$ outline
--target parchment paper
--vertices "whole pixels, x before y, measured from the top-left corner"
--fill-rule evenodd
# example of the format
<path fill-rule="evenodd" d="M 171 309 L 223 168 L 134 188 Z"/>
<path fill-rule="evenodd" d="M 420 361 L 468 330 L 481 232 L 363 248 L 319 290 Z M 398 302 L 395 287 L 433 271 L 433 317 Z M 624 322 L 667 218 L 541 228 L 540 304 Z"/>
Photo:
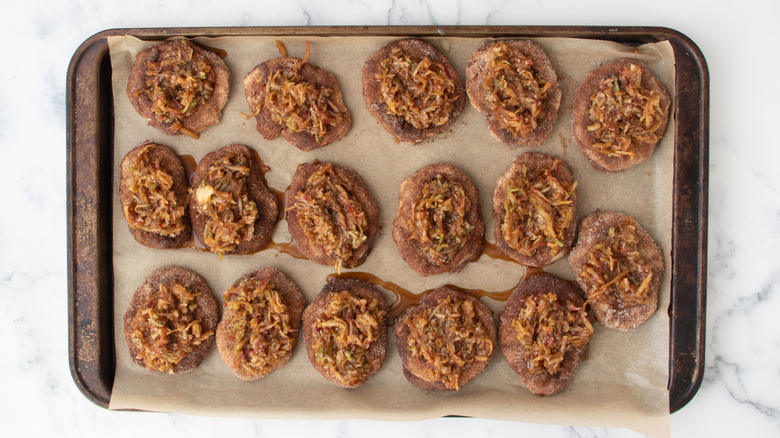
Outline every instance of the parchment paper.
<path fill-rule="evenodd" d="M 366 112 L 359 82 L 364 59 L 395 38 L 362 37 L 228 37 L 195 40 L 202 44 L 227 51 L 225 61 L 232 73 L 231 92 L 220 123 L 202 132 L 199 141 L 185 136 L 168 136 L 151 127 L 132 108 L 126 95 L 127 78 L 136 53 L 152 44 L 129 37 L 109 37 L 113 77 L 115 124 L 113 235 L 115 340 L 117 365 L 110 409 L 136 409 L 205 415 L 311 419 L 354 418 L 407 421 L 454 415 L 529 422 L 608 427 L 627 427 L 648 435 L 669 435 L 668 355 L 669 341 L 667 308 L 669 301 L 674 135 L 674 119 L 650 160 L 622 174 L 603 174 L 591 169 L 571 136 L 571 110 L 576 87 L 588 71 L 623 57 L 642 59 L 674 95 L 674 54 L 668 42 L 632 48 L 611 42 L 571 39 L 535 39 L 548 53 L 559 76 L 563 97 L 552 137 L 540 147 L 512 149 L 490 137 L 484 117 L 468 104 L 452 129 L 419 145 L 399 144 Z M 527 151 L 542 151 L 569 161 L 578 182 L 581 217 L 599 208 L 632 214 L 648 231 L 663 250 L 666 266 L 657 313 L 634 332 L 624 333 L 596 325 L 589 356 L 564 392 L 544 398 L 528 392 L 498 350 L 486 372 L 457 392 L 422 391 L 405 381 L 391 329 L 387 357 L 380 372 L 361 388 L 346 390 L 325 381 L 308 362 L 302 338 L 289 365 L 256 382 L 244 382 L 234 377 L 214 348 L 198 370 L 178 376 L 151 373 L 132 363 L 122 333 L 122 318 L 133 293 L 153 270 L 173 264 L 191 269 L 205 277 L 220 302 L 224 291 L 241 275 L 266 265 L 276 266 L 298 283 L 310 303 L 334 270 L 269 249 L 252 255 L 227 255 L 221 262 L 215 254 L 190 249 L 152 250 L 134 242 L 121 213 L 118 194 L 119 164 L 126 152 L 148 140 L 171 146 L 180 155 L 191 155 L 195 160 L 229 143 L 240 143 L 255 149 L 271 170 L 265 175 L 270 187 L 284 191 L 299 163 L 330 160 L 353 168 L 362 175 L 380 206 L 380 229 L 370 257 L 354 271 L 369 272 L 416 293 L 446 284 L 492 291 L 510 290 L 525 272 L 520 265 L 483 256 L 459 273 L 422 278 L 401 260 L 391 236 L 391 223 L 396 214 L 399 182 L 426 164 L 445 161 L 462 167 L 479 189 L 488 242 L 494 242 L 491 197 L 495 182 L 517 155 Z M 303 57 L 306 41 L 311 42 L 311 62 L 336 74 L 354 126 L 345 138 L 312 152 L 301 152 L 281 138 L 266 142 L 256 130 L 254 118 L 247 120 L 241 114 L 251 113 L 244 97 L 243 78 L 256 65 L 279 55 L 274 40 L 282 39 L 290 55 Z M 441 49 L 465 80 L 465 66 L 472 53 L 485 38 L 428 38 Z M 566 257 L 544 271 L 574 279 Z M 289 242 L 286 221 L 280 221 L 273 235 L 274 242 Z M 505 303 L 482 298 L 496 314 Z M 389 304 L 394 295 L 385 291 Z"/>

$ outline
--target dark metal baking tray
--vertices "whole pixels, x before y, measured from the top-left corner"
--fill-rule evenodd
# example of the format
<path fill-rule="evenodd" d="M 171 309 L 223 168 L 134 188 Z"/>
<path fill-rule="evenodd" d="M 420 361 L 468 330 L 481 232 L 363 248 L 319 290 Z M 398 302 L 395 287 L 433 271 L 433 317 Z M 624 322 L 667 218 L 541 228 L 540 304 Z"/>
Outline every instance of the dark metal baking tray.
<path fill-rule="evenodd" d="M 67 73 L 67 191 L 68 301 L 69 357 L 71 374 L 77 386 L 87 398 L 102 407 L 108 408 L 115 372 L 113 309 L 112 227 L 113 104 L 111 82 L 111 68 L 107 38 L 116 35 L 131 35 L 148 40 L 162 40 L 170 37 L 279 35 L 322 36 L 357 36 L 372 35 L 429 37 L 436 36 L 471 37 L 564 37 L 602 39 L 633 45 L 669 40 L 674 50 L 676 69 L 674 191 L 672 229 L 672 273 L 670 315 L 669 370 L 670 412 L 677 411 L 691 400 L 701 383 L 704 365 L 707 235 L 709 98 L 709 77 L 705 59 L 695 43 L 678 31 L 660 27 L 506 26 L 336 26 L 332 27 L 238 27 L 216 28 L 118 29 L 101 32 L 84 41 L 74 54 Z"/>

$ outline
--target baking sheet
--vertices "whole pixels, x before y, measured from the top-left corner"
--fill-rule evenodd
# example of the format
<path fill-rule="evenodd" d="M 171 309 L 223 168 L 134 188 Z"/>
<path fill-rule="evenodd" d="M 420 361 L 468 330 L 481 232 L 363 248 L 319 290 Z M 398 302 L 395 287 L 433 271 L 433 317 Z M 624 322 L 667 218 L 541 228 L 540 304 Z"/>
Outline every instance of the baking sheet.
<path fill-rule="evenodd" d="M 171 146 L 181 155 L 191 155 L 198 161 L 205 153 L 233 142 L 253 147 L 272 170 L 265 175 L 271 187 L 281 190 L 288 186 L 296 165 L 316 159 L 343 163 L 361 172 L 379 204 L 381 228 L 371 256 L 356 271 L 367 271 L 417 293 L 445 284 L 496 291 L 510 289 L 522 276 L 521 266 L 484 256 L 459 274 L 421 278 L 399 258 L 390 234 L 400 181 L 422 166 L 440 160 L 461 166 L 474 180 L 480 192 L 489 241 L 493 241 L 490 199 L 494 183 L 518 153 L 540 150 L 565 159 L 573 166 L 579 184 L 580 210 L 584 215 L 597 208 L 618 210 L 634 215 L 664 249 L 667 267 L 658 309 L 668 308 L 669 294 L 674 140 L 672 123 L 652 159 L 620 175 L 605 175 L 591 170 L 570 135 L 572 97 L 583 75 L 600 64 L 626 56 L 644 60 L 670 91 L 674 91 L 674 56 L 668 42 L 632 48 L 610 42 L 572 39 L 535 39 L 548 52 L 560 76 L 563 98 L 558 120 L 549 142 L 539 147 L 512 150 L 489 136 L 483 116 L 468 105 L 452 130 L 419 145 L 398 144 L 365 112 L 358 77 L 364 58 L 394 38 L 282 38 L 292 56 L 302 56 L 306 40 L 313 46 L 310 61 L 335 73 L 353 118 L 353 128 L 346 138 L 311 153 L 300 152 L 281 138 L 266 142 L 240 113 L 249 113 L 240 80 L 257 64 L 278 55 L 273 37 L 230 37 L 201 40 L 207 46 L 224 49 L 233 77 L 231 93 L 220 124 L 203 132 L 199 141 L 183 136 L 169 137 L 150 127 L 134 112 L 125 95 L 127 75 L 135 53 L 150 44 L 131 37 L 111 37 L 109 41 L 114 74 L 115 148 L 115 184 L 118 180 L 118 163 L 126 152 L 148 139 Z M 299 284 L 310 302 L 333 270 L 269 250 L 252 255 L 227 256 L 220 262 L 216 255 L 185 249 L 158 251 L 140 246 L 132 239 L 122 218 L 116 189 L 114 193 L 114 287 L 117 370 L 110 405 L 112 409 L 130 408 L 210 415 L 230 415 L 283 418 L 367 418 L 409 420 L 448 415 L 464 415 L 534 422 L 626 427 L 658 436 L 668 435 L 668 314 L 662 309 L 634 333 L 613 332 L 597 325 L 589 359 L 582 366 L 566 392 L 542 399 L 525 390 L 498 351 L 488 371 L 457 393 L 423 392 L 405 381 L 391 336 L 387 360 L 379 374 L 361 388 L 345 391 L 326 382 L 310 367 L 301 341 L 291 364 L 260 381 L 247 383 L 234 378 L 214 349 L 198 371 L 184 376 L 160 376 L 132 365 L 121 335 L 121 318 L 132 293 L 153 270 L 171 263 L 190 268 L 204 276 L 220 300 L 222 292 L 242 274 L 268 264 L 281 268 Z M 470 55 L 484 38 L 430 38 L 462 73 Z M 545 270 L 565 278 L 573 278 L 566 259 Z M 285 222 L 279 222 L 273 239 L 278 242 L 288 241 Z M 496 313 L 504 303 L 485 299 Z"/>

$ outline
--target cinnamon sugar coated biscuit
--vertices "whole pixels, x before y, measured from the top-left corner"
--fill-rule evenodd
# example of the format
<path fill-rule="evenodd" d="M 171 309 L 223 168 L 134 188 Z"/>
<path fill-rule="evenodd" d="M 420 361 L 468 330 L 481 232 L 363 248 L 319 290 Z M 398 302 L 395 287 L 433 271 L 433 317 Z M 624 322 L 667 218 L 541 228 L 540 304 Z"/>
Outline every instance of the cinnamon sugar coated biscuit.
<path fill-rule="evenodd" d="M 371 55 L 365 62 L 362 71 L 362 87 L 366 108 L 378 123 L 396 139 L 403 142 L 416 143 L 441 133 L 450 128 L 461 114 L 466 102 L 466 94 L 463 82 L 458 73 L 439 49 L 421 39 L 405 39 L 392 42 Z"/>
<path fill-rule="evenodd" d="M 541 273 L 532 276 L 517 286 L 499 314 L 499 339 L 502 351 L 508 363 L 529 390 L 537 395 L 553 395 L 563 390 L 569 384 L 580 364 L 588 357 L 590 337 L 594 334 L 583 296 L 575 284 L 546 273 Z"/>
<path fill-rule="evenodd" d="M 399 200 L 397 216 L 393 222 L 393 237 L 400 254 L 413 269 L 422 275 L 430 275 L 448 272 L 459 272 L 469 262 L 478 257 L 483 247 L 485 226 L 481 214 L 479 193 L 469 177 L 459 168 L 450 164 L 439 163 L 426 166 L 402 182 L 399 188 Z"/>
<path fill-rule="evenodd" d="M 470 294 L 447 287 L 441 287 L 427 294 L 420 303 L 407 309 L 395 323 L 395 333 L 398 351 L 402 360 L 404 375 L 408 381 L 421 389 L 460 390 L 470 381 L 478 376 L 487 368 L 496 350 L 496 328 L 491 310 Z"/>
<path fill-rule="evenodd" d="M 290 205 L 287 210 L 288 229 L 301 253 L 315 263 L 334 266 L 338 273 L 343 268 L 352 268 L 361 265 L 370 252 L 378 229 L 379 219 L 379 207 L 359 174 L 353 170 L 333 163 L 317 162 L 298 166 L 288 190 Z"/>
<path fill-rule="evenodd" d="M 230 71 L 218 55 L 197 45 L 186 39 L 177 39 L 160 43 L 139 52 L 130 73 L 127 89 L 128 98 L 137 112 L 147 120 L 148 124 L 169 135 L 185 134 L 197 139 L 200 132 L 219 122 L 222 110 L 228 100 L 231 78 Z"/>
<path fill-rule="evenodd" d="M 653 315 L 657 308 L 658 298 L 664 267 L 664 260 L 660 249 L 647 232 L 630 216 L 621 213 L 605 211 L 597 211 L 582 219 L 577 242 L 570 255 L 569 259 L 578 283 L 589 301 L 598 321 L 610 328 L 626 331 L 634 329 Z"/>
<path fill-rule="evenodd" d="M 297 342 L 305 300 L 303 294 L 295 283 L 283 273 L 274 267 L 268 266 L 246 274 L 224 292 L 224 312 L 216 331 L 216 341 L 219 352 L 223 360 L 238 378 L 246 381 L 259 379 L 280 368 L 289 362 L 293 355 Z"/>
<path fill-rule="evenodd" d="M 478 48 L 469 60 L 466 71 L 466 88 L 472 106 L 485 115 L 491 135 L 501 142 L 510 146 L 531 146 L 543 144 L 550 137 L 561 101 L 561 92 L 556 71 L 553 67 L 547 54 L 539 45 L 527 40 L 501 40 L 487 42 Z"/>
<path fill-rule="evenodd" d="M 154 271 L 135 292 L 129 304 L 123 319 L 123 333 L 133 362 L 151 371 L 173 374 L 185 373 L 196 369 L 208 354 L 211 348 L 220 313 L 218 305 L 207 283 L 201 276 L 190 270 L 178 267 L 166 267 Z"/>
<path fill-rule="evenodd" d="M 191 186 L 190 209 L 194 231 L 199 240 L 211 251 L 219 255 L 236 253 L 241 254 L 260 250 L 268 244 L 279 214 L 279 201 L 266 185 L 260 165 L 251 150 L 244 145 L 232 144 L 206 154 L 200 161 L 192 177 Z"/>
<path fill-rule="evenodd" d="M 309 359 L 314 368 L 327 380 L 337 385 L 347 388 L 355 388 L 365 383 L 380 370 L 385 358 L 387 347 L 387 327 L 386 318 L 388 309 L 383 295 L 367 282 L 360 279 L 331 279 L 304 312 L 303 321 L 304 338 Z"/>
<path fill-rule="evenodd" d="M 651 156 L 656 146 L 663 136 L 669 121 L 671 99 L 666 89 L 642 61 L 623 59 L 588 73 L 577 90 L 574 104 L 572 130 L 580 148 L 595 169 L 605 172 L 621 172 L 639 164 Z"/>
<path fill-rule="evenodd" d="M 290 143 L 304 151 L 310 151 L 329 144 L 345 136 L 350 130 L 352 121 L 350 113 L 344 103 L 337 80 L 333 74 L 309 62 L 310 47 L 308 43 L 304 58 L 289 57 L 280 42 L 277 41 L 283 56 L 269 60 L 258 65 L 244 77 L 245 96 L 251 111 L 257 122 L 257 129 L 265 139 L 269 140 L 281 135 Z"/>
<path fill-rule="evenodd" d="M 517 157 L 506 172 L 499 178 L 493 193 L 493 207 L 495 218 L 495 237 L 496 245 L 502 253 L 525 265 L 537 267 L 542 267 L 550 264 L 565 256 L 571 248 L 574 241 L 577 219 L 577 183 L 574 179 L 571 168 L 565 161 L 542 153 L 526 153 Z"/>
<path fill-rule="evenodd" d="M 175 248 L 183 245 L 191 239 L 192 230 L 188 207 L 189 199 L 187 178 L 181 159 L 170 147 L 148 142 L 129 151 L 120 163 L 120 175 L 119 192 L 123 215 L 135 240 L 147 247 L 161 249 Z"/>

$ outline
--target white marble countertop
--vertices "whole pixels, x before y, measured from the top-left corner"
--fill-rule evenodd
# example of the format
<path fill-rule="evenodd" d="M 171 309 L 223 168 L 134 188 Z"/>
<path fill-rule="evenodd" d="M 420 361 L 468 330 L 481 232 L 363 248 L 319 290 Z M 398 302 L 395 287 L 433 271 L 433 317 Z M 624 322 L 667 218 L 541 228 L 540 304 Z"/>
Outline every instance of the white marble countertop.
<path fill-rule="evenodd" d="M 634 25 L 671 27 L 691 37 L 707 58 L 711 78 L 709 240 L 705 375 L 698 393 L 686 407 L 671 416 L 671 436 L 780 436 L 780 332 L 774 322 L 780 310 L 780 259 L 772 248 L 780 247 L 780 176 L 774 168 L 780 156 L 774 128 L 780 119 L 780 88 L 775 86 L 780 58 L 775 42 L 780 41 L 780 1 L 725 2 L 657 0 L 637 11 L 624 1 L 452 1 L 438 0 L 234 1 L 216 6 L 216 2 L 175 0 L 124 2 L 77 0 L 44 0 L 5 7 L 0 22 L 0 35 L 5 41 L 0 80 L 0 184 L 7 189 L 5 207 L 0 211 L 0 329 L 3 351 L 0 360 L 3 392 L 0 398 L 0 432 L 5 436 L 113 436 L 239 434 L 261 436 L 450 436 L 564 436 L 605 437 L 638 436 L 633 431 L 448 418 L 409 423 L 384 423 L 369 421 L 296 421 L 200 418 L 168 414 L 113 412 L 94 406 L 75 387 L 68 368 L 66 293 L 66 71 L 73 52 L 90 35 L 108 28 L 211 26 L 312 25 L 531 25 Z"/>

